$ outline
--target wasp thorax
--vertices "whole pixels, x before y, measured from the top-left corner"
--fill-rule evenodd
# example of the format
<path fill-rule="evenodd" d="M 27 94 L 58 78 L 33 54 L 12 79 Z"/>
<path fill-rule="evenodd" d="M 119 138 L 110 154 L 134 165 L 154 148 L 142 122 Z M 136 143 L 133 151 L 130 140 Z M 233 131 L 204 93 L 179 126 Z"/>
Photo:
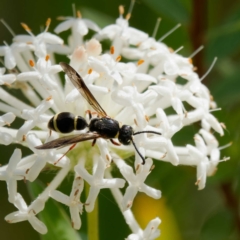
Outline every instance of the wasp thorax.
<path fill-rule="evenodd" d="M 100 134 L 102 138 L 111 139 L 111 138 L 115 138 L 119 131 L 119 124 L 116 120 L 109 118 L 106 117 L 102 118 L 98 118 L 92 119 L 89 125 L 89 130 L 92 132 L 96 132 Z"/>
<path fill-rule="evenodd" d="M 57 114 L 53 117 L 50 120 L 48 124 L 48 128 L 55 131 L 63 133 L 69 133 L 73 131 L 74 130 L 81 130 L 85 129 L 88 125 L 86 121 L 83 117 L 79 116 L 75 116 L 75 115 L 69 112 L 62 112 L 58 114 Z"/>
<path fill-rule="evenodd" d="M 120 142 L 121 143 L 124 145 L 129 145 L 131 142 L 132 137 L 133 133 L 133 130 L 131 126 L 127 125 L 123 125 L 120 130 L 119 133 L 118 139 Z"/>

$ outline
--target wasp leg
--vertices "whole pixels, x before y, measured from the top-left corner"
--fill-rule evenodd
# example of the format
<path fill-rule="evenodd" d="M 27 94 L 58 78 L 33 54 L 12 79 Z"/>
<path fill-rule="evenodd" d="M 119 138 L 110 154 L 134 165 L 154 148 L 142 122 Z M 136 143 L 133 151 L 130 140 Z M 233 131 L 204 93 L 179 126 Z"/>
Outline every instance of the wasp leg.
<path fill-rule="evenodd" d="M 54 163 L 55 166 L 64 156 L 66 156 L 67 153 L 73 149 L 76 145 L 77 144 L 73 144 L 60 158 L 55 162 Z"/>
<path fill-rule="evenodd" d="M 88 110 L 87 109 L 86 114 L 88 114 L 89 118 L 90 121 L 92 118 L 92 114 L 90 110 Z"/>
<path fill-rule="evenodd" d="M 111 143 L 117 146 L 120 146 L 121 144 L 117 142 L 112 139 L 110 139 Z"/>
<path fill-rule="evenodd" d="M 92 146 L 94 146 L 96 142 L 97 138 L 95 138 L 92 143 Z"/>
<path fill-rule="evenodd" d="M 52 130 L 49 129 L 49 137 L 51 137 Z"/>

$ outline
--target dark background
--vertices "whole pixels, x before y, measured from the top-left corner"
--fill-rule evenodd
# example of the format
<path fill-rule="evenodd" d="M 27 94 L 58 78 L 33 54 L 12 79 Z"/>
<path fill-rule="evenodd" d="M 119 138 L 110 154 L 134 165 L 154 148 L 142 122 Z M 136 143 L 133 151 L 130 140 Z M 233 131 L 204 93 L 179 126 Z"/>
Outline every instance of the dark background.
<path fill-rule="evenodd" d="M 196 180 L 196 168 L 180 166 L 176 168 L 170 164 L 155 161 L 156 167 L 148 180 L 148 184 L 162 190 L 163 198 L 159 201 L 151 200 L 144 195 L 139 194 L 133 208 L 138 219 L 144 229 L 148 221 L 158 215 L 162 221 L 160 228 L 162 232 L 160 239 L 175 240 L 179 239 L 188 240 L 194 239 L 213 240 L 233 240 L 240 239 L 239 186 L 240 170 L 239 162 L 240 156 L 239 152 L 240 96 L 240 69 L 239 64 L 240 42 L 240 2 L 236 0 L 208 0 L 167 0 L 138 0 L 135 4 L 129 24 L 152 35 L 157 18 L 161 16 L 162 20 L 156 38 L 158 39 L 177 24 L 182 23 L 181 27 L 164 40 L 167 45 L 174 49 L 184 46 L 180 53 L 187 57 L 202 44 L 206 47 L 193 58 L 194 65 L 199 69 L 197 71 L 201 77 L 207 70 L 216 55 L 218 60 L 212 71 L 203 82 L 207 85 L 222 111 L 213 113 L 220 121 L 226 124 L 225 136 L 221 138 L 216 134 L 221 146 L 233 141 L 232 146 L 222 151 L 222 156 L 230 156 L 232 160 L 220 164 L 215 176 L 208 178 L 206 188 L 199 192 L 194 184 Z M 80 10 L 84 18 L 92 19 L 101 27 L 113 23 L 118 16 L 118 5 L 124 5 L 127 12 L 130 0 L 97 0 L 66 1 L 48 0 L 35 1 L 25 0 L 1 0 L 0 17 L 8 23 L 17 35 L 25 33 L 20 23 L 24 22 L 31 28 L 34 34 L 38 34 L 44 26 L 48 17 L 52 18 L 50 33 L 59 22 L 55 19 L 59 16 L 72 16 L 72 3 L 76 4 L 76 9 Z M 6 182 L 0 182 L 1 195 L 0 200 L 0 235 L 2 240 L 41 239 L 78 239 L 77 234 L 71 229 L 68 218 L 69 214 L 66 207 L 49 201 L 44 211 L 46 215 L 41 217 L 52 223 L 48 226 L 49 234 L 40 237 L 27 222 L 15 224 L 8 224 L 3 220 L 7 214 L 15 210 L 7 200 Z M 124 239 L 130 232 L 123 220 L 122 216 L 108 191 L 102 191 L 100 198 L 100 239 Z M 18 186 L 26 201 L 31 202 L 31 195 L 37 187 L 51 179 L 54 173 L 43 173 L 41 177 L 41 184 L 27 184 L 20 182 Z M 6 43 L 11 44 L 12 36 L 4 26 L 0 23 L 0 44 Z M 6 164 L 16 146 L 1 147 L 1 164 Z M 191 136 L 198 130 L 193 126 L 180 139 L 176 139 L 176 144 L 183 145 L 188 143 Z M 84 223 L 80 233 L 82 238 L 86 239 L 86 232 L 85 214 L 82 215 Z M 62 185 L 63 191 L 69 192 L 69 185 L 72 179 L 67 179 Z M 68 35 L 61 34 L 63 38 Z M 60 214 L 56 209 L 61 209 Z"/>

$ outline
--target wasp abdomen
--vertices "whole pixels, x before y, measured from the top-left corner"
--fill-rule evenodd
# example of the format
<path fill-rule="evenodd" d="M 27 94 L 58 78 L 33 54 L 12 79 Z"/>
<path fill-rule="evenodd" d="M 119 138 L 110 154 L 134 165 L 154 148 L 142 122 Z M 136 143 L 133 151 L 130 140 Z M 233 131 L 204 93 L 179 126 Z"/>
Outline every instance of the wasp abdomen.
<path fill-rule="evenodd" d="M 62 112 L 58 114 L 57 114 L 52 118 L 50 120 L 48 124 L 48 128 L 55 131 L 63 133 L 69 133 L 73 131 L 74 130 L 82 130 L 88 126 L 87 122 L 86 121 L 83 117 L 79 116 L 75 116 L 75 115 L 69 112 Z"/>

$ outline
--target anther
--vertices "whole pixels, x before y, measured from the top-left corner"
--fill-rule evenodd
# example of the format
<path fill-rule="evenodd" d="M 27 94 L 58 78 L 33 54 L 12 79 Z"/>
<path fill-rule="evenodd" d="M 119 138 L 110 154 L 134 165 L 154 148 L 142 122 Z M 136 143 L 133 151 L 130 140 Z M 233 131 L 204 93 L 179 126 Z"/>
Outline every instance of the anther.
<path fill-rule="evenodd" d="M 113 54 L 114 54 L 115 50 L 114 46 L 111 46 L 110 49 L 110 53 Z"/>
<path fill-rule="evenodd" d="M 116 58 L 116 62 L 117 62 L 121 61 L 121 56 L 120 55 Z"/>
<path fill-rule="evenodd" d="M 144 61 L 145 60 L 141 59 L 137 62 L 137 66 L 138 66 L 144 63 Z"/>
<path fill-rule="evenodd" d="M 125 6 L 121 5 L 119 7 L 119 14 L 122 15 L 124 14 L 124 7 Z"/>
<path fill-rule="evenodd" d="M 46 30 L 44 31 L 47 31 L 49 27 L 51 22 L 51 18 L 48 18 L 46 22 Z"/>
<path fill-rule="evenodd" d="M 48 61 L 50 59 L 50 55 L 47 54 L 45 57 L 45 61 Z"/>
<path fill-rule="evenodd" d="M 76 13 L 77 13 L 77 18 L 82 18 L 82 17 L 81 13 L 78 9 Z"/>
<path fill-rule="evenodd" d="M 29 60 L 29 64 L 32 68 L 33 66 L 34 68 L 35 64 L 33 60 Z"/>
<path fill-rule="evenodd" d="M 22 27 L 28 32 L 31 32 L 31 30 L 28 26 L 27 24 L 23 23 L 21 23 Z"/>

